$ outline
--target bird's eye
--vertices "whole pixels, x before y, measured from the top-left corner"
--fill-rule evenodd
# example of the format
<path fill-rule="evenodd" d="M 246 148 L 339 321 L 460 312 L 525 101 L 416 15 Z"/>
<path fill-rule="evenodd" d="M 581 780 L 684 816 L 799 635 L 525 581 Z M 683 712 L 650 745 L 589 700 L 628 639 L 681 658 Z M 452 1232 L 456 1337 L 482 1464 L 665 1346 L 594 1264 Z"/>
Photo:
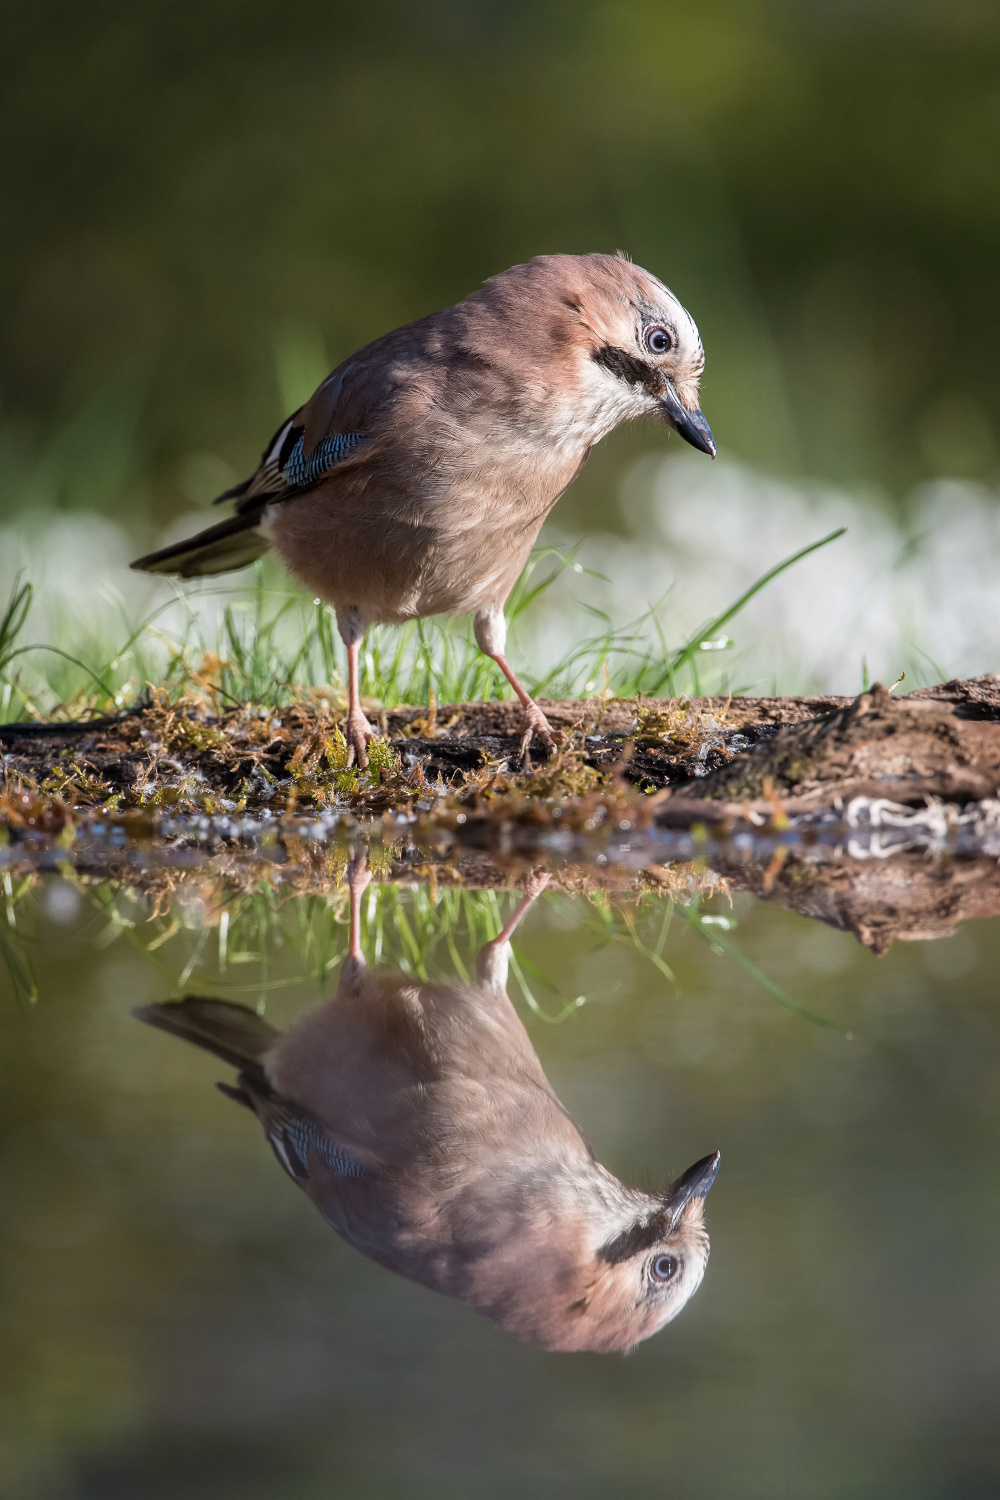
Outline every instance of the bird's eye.
<path fill-rule="evenodd" d="M 662 355 L 669 351 L 673 344 L 673 338 L 668 329 L 659 325 L 653 325 L 646 329 L 644 335 L 644 341 L 648 351 L 656 355 Z"/>
<path fill-rule="evenodd" d="M 652 1278 L 659 1282 L 667 1282 L 673 1278 L 677 1270 L 677 1261 L 673 1256 L 666 1254 L 661 1254 L 652 1262 L 651 1269 Z"/>

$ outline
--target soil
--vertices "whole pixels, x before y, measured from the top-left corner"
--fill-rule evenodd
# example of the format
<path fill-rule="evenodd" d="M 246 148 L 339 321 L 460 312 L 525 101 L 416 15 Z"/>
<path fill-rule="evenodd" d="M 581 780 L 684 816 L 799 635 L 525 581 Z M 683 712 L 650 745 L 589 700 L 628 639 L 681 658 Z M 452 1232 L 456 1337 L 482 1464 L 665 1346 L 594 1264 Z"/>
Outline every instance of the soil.
<path fill-rule="evenodd" d="M 6 776 L 55 792 L 66 782 L 64 801 L 78 810 L 117 797 L 119 806 L 139 805 L 167 789 L 183 792 L 175 801 L 199 809 L 206 794 L 238 799 L 247 811 L 272 805 L 285 780 L 299 747 L 317 737 L 328 737 L 338 723 L 305 701 L 276 712 L 247 707 L 216 716 L 202 704 L 182 704 L 171 709 L 158 702 L 113 718 L 84 722 L 11 724 L 0 726 Z M 732 756 L 766 740 L 780 726 L 838 708 L 850 699 L 816 698 L 642 700 L 545 701 L 541 704 L 572 762 L 602 773 L 620 769 L 630 783 L 656 790 L 728 763 Z M 502 701 L 368 711 L 399 760 L 399 782 L 421 771 L 420 781 L 459 787 L 489 767 L 513 779 L 543 768 L 546 756 L 536 748 L 522 762 L 519 704 Z M 374 789 L 362 784 L 354 791 L 330 785 L 347 802 L 358 799 Z"/>

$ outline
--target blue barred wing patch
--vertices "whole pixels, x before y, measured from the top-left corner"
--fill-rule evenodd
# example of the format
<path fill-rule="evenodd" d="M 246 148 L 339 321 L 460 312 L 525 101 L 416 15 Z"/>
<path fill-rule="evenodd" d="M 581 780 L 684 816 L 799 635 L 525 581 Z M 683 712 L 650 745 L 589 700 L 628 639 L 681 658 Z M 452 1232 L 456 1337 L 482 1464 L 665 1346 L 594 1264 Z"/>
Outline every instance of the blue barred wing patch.
<path fill-rule="evenodd" d="M 269 1135 L 271 1144 L 281 1163 L 293 1178 L 300 1181 L 308 1177 L 308 1151 L 312 1148 L 322 1163 L 339 1176 L 357 1178 L 367 1175 L 363 1166 L 334 1142 L 317 1122 L 309 1117 L 295 1114 L 288 1116 L 282 1123 L 282 1129 Z"/>
<path fill-rule="evenodd" d="M 297 439 L 286 456 L 282 455 L 281 477 L 290 488 L 306 488 L 319 482 L 333 467 L 351 454 L 362 441 L 361 435 L 356 433 L 335 434 L 322 439 L 307 458 L 304 453 L 304 432 L 300 432 Z"/>

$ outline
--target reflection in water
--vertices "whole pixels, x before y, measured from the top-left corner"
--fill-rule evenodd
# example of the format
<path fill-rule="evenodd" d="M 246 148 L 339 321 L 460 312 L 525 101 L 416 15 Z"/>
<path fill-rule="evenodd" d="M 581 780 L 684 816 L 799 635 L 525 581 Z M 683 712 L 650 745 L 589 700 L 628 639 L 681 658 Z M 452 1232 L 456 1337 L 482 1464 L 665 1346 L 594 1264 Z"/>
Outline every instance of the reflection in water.
<path fill-rule="evenodd" d="M 360 900 L 370 877 L 362 859 L 352 865 L 350 949 L 335 997 L 312 1010 L 283 1035 L 244 1007 L 198 998 L 143 1009 L 142 1019 L 204 1047 L 240 1069 L 237 1085 L 223 1090 L 255 1112 L 279 1161 L 339 1234 L 380 1264 L 473 1306 L 518 1337 L 560 1350 L 627 1350 L 675 1318 L 702 1281 L 709 1250 L 702 1209 L 718 1168 L 718 1153 L 700 1160 L 659 1196 L 626 1187 L 594 1159 L 588 1143 L 556 1098 L 506 992 L 509 938 L 546 881 L 537 876 L 505 928 L 479 951 L 475 986 L 420 983 L 398 972 L 369 972 L 360 946 Z"/>

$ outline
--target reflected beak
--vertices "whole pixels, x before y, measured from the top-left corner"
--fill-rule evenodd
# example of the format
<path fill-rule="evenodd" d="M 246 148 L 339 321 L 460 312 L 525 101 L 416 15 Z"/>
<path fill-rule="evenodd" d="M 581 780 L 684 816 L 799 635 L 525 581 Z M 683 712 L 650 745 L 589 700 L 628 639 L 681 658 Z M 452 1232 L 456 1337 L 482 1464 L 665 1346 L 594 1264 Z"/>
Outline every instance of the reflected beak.
<path fill-rule="evenodd" d="M 683 405 L 672 384 L 668 380 L 665 392 L 661 400 L 661 408 L 664 419 L 671 425 L 678 434 L 694 447 L 714 458 L 716 454 L 716 444 L 710 428 L 701 410 L 697 409 L 693 412 Z"/>
<path fill-rule="evenodd" d="M 721 1152 L 716 1152 L 700 1160 L 691 1167 L 668 1188 L 665 1197 L 665 1206 L 674 1224 L 692 1199 L 705 1199 L 713 1184 L 721 1161 Z"/>

